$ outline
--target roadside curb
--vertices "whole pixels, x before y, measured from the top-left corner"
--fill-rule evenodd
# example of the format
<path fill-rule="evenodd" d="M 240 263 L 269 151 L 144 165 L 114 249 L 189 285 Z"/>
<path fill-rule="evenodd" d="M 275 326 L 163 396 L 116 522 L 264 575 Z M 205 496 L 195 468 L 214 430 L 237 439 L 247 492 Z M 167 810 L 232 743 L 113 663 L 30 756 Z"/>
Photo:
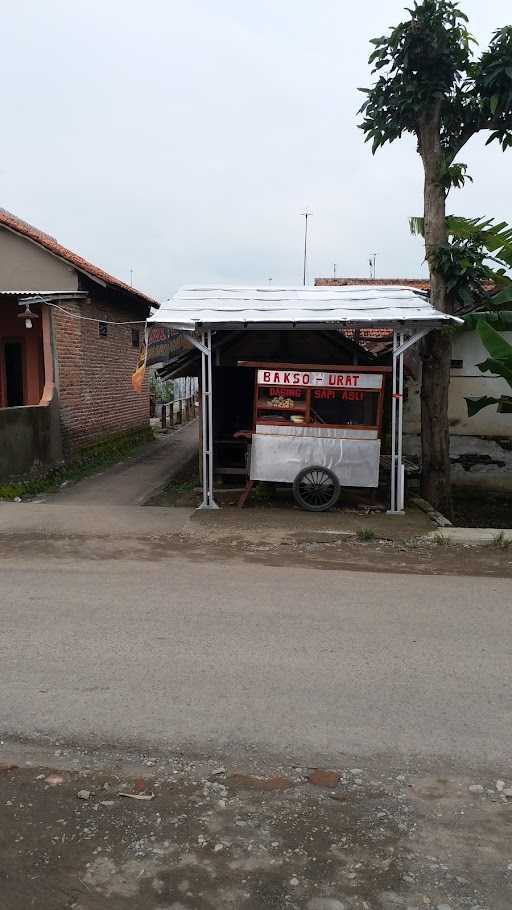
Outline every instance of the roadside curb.
<path fill-rule="evenodd" d="M 443 515 L 437 510 L 426 500 L 420 497 L 411 498 L 412 505 L 413 504 L 422 511 L 425 512 L 435 525 L 442 528 L 452 527 L 452 522 Z"/>

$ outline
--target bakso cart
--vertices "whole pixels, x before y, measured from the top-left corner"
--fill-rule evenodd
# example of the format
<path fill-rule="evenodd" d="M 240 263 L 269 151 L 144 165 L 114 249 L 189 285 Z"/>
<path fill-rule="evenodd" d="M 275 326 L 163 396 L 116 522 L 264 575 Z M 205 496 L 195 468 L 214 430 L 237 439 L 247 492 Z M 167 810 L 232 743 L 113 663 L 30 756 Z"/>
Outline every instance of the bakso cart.
<path fill-rule="evenodd" d="M 384 378 L 387 367 L 300 365 L 240 362 L 239 366 L 255 368 L 254 413 L 249 462 L 249 482 L 243 502 L 255 481 L 267 481 L 292 484 L 295 499 L 302 508 L 312 511 L 322 511 L 330 508 L 336 503 L 342 486 L 376 488 L 379 482 L 380 442 L 384 396 Z"/>

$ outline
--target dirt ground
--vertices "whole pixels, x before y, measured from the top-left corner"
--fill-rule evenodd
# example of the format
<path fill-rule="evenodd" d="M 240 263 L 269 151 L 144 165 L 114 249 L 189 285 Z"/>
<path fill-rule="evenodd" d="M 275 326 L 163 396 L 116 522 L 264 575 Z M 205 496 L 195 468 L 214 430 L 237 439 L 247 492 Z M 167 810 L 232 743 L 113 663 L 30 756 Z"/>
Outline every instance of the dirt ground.
<path fill-rule="evenodd" d="M 454 525 L 464 527 L 512 528 L 512 494 L 504 492 L 496 493 L 489 491 L 462 489 L 453 489 Z"/>
<path fill-rule="evenodd" d="M 510 768 L 478 770 L 417 766 L 413 759 L 398 766 L 386 756 L 355 766 L 347 756 L 335 768 L 263 765 L 225 767 L 214 759 L 150 753 L 93 752 L 56 743 L 40 746 L 5 740 L 0 749 L 0 803 L 3 811 L 0 834 L 2 910 L 104 910 L 264 910 L 509 910 L 512 903 L 512 797 Z"/>
<path fill-rule="evenodd" d="M 308 531 L 286 530 L 266 524 L 263 530 L 257 524 L 251 529 L 237 526 L 238 510 L 233 510 L 233 521 L 228 521 L 227 510 L 222 514 L 226 524 L 222 531 L 215 520 L 217 513 L 210 513 L 207 521 L 198 520 L 196 527 L 175 532 L 119 537 L 102 535 L 100 529 L 88 535 L 47 531 L 0 535 L 0 551 L 3 558 L 17 555 L 23 547 L 29 549 L 32 557 L 77 557 L 88 560 L 134 559 L 155 562 L 167 560 L 170 555 L 195 562 L 242 559 L 247 562 L 271 566 L 308 567 L 313 571 L 337 571 L 345 569 L 364 572 L 387 572 L 404 574 L 512 577 L 512 547 L 490 545 L 477 547 L 446 544 L 443 535 L 439 535 L 438 542 L 424 543 L 421 539 L 398 536 L 394 538 L 380 537 L 378 529 L 370 539 L 363 537 L 369 528 L 362 528 L 359 537 L 357 530 L 344 531 L 312 529 Z"/>
<path fill-rule="evenodd" d="M 181 507 L 195 508 L 200 504 L 202 495 L 196 455 L 176 473 L 166 487 L 145 504 L 152 506 Z M 244 508 L 248 510 L 260 510 L 291 509 L 302 512 L 294 501 L 291 484 L 260 483 L 254 486 Z M 343 488 L 338 503 L 328 514 L 350 512 L 357 512 L 361 515 L 385 512 L 387 490 L 384 483 L 381 489 L 374 491 L 375 495 L 370 491 L 353 488 Z M 236 507 L 246 480 L 242 478 L 239 483 L 218 480 L 215 487 L 215 495 L 222 508 Z"/>

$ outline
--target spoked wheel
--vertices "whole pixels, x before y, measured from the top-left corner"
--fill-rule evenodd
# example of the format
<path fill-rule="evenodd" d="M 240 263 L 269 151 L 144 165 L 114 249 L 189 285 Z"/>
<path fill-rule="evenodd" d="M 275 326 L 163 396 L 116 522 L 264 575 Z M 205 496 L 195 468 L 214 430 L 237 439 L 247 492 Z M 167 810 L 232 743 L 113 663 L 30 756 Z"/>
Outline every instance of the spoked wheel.
<path fill-rule="evenodd" d="M 296 502 L 301 508 L 311 511 L 322 511 L 327 510 L 335 505 L 339 497 L 340 485 L 336 475 L 329 469 L 319 466 L 310 466 L 300 471 L 293 482 L 293 494 Z"/>

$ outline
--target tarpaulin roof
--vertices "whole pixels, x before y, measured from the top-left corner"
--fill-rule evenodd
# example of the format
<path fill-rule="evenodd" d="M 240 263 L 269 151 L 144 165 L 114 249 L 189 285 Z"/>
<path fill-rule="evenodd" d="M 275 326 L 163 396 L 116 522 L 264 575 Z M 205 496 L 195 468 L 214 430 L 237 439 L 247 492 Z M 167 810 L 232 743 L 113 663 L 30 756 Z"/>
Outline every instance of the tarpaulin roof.
<path fill-rule="evenodd" d="M 433 308 L 425 294 L 410 287 L 391 286 L 291 287 L 200 287 L 184 286 L 169 300 L 162 304 L 159 311 L 149 318 L 149 322 L 169 325 L 177 329 L 190 330 L 205 328 L 245 328 L 309 327 L 314 328 L 337 327 L 402 326 L 435 327 L 461 320 L 440 312 Z"/>

